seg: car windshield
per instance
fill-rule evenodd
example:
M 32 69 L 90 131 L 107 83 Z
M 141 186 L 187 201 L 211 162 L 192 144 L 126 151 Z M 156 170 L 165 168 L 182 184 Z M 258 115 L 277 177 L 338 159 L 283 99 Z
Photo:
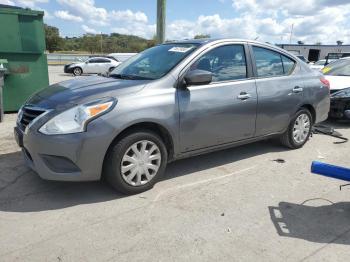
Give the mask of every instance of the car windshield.
M 110 77 L 123 78 L 121 79 L 148 80 L 153 80 L 161 78 L 165 75 L 186 57 L 194 51 L 200 44 L 174 43 L 171 44 L 165 44 L 156 46 L 152 48 L 146 50 L 134 56 L 120 65 L 116 69 L 111 72 Z
M 322 71 L 325 75 L 340 76 L 350 76 L 350 60 L 348 59 L 341 59 L 326 66 Z

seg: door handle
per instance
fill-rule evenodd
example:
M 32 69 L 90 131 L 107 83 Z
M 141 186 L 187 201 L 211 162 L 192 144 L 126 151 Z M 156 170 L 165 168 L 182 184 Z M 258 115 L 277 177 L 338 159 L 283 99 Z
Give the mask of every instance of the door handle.
M 297 86 L 293 88 L 293 93 L 299 93 L 303 92 L 303 88 L 302 88 L 298 86 Z
M 251 96 L 251 95 L 245 92 L 242 92 L 236 97 L 241 100 L 246 100 L 252 97 Z

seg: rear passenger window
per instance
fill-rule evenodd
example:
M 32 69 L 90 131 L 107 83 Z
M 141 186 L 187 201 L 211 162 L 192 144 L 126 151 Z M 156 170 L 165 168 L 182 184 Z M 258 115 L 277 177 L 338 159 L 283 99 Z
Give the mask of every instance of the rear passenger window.
M 281 56 L 279 53 L 263 48 L 253 46 L 254 55 L 255 59 L 258 76 L 260 77 L 279 76 L 284 74 L 283 66 Z
M 236 80 L 247 78 L 246 58 L 243 45 L 226 45 L 214 49 L 205 54 L 191 66 L 191 70 L 199 69 L 208 71 L 212 72 L 213 78 L 213 82 Z
M 109 59 L 105 59 L 101 58 L 100 60 L 99 58 L 99 63 L 110 63 L 110 60 Z
M 282 57 L 283 66 L 284 70 L 284 74 L 287 75 L 291 74 L 293 72 L 295 65 L 295 61 L 294 61 L 291 59 L 283 55 L 281 55 Z

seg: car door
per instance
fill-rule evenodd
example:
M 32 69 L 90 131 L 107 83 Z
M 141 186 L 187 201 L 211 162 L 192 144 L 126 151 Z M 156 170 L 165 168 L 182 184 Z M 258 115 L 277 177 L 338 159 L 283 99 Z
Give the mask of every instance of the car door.
M 258 98 L 256 129 L 256 136 L 261 136 L 270 134 L 279 133 L 287 128 L 291 119 L 301 105 L 303 100 L 303 93 L 304 83 L 302 77 L 298 72 L 300 68 L 294 59 L 275 50 L 253 45 L 251 48 L 252 57 L 255 74 L 257 76 L 256 83 Z
M 113 67 L 111 60 L 107 58 L 101 58 L 100 61 L 99 73 L 103 74 L 108 72 L 109 70 L 109 68 Z
M 177 92 L 178 96 L 180 117 L 180 142 L 182 152 L 204 148 L 250 138 L 254 136 L 255 129 L 257 98 L 255 82 L 253 79 L 249 79 L 251 74 L 250 65 L 247 61 L 246 53 L 249 52 L 244 44 L 231 44 L 213 48 L 205 53 L 190 66 L 188 71 L 198 69 L 212 72 L 213 78 L 212 83 L 204 85 L 188 86 L 179 88 Z
M 92 58 L 88 60 L 86 64 L 84 70 L 83 68 L 84 73 L 94 74 L 99 73 L 99 58 Z

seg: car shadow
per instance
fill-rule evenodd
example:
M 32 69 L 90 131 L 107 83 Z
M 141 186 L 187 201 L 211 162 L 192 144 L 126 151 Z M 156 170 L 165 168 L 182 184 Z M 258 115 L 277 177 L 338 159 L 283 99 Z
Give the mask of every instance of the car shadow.
M 349 245 L 350 243 L 350 227 L 349 223 L 350 213 L 350 202 L 345 202 L 333 203 L 325 199 L 322 200 L 327 202 L 326 204 L 319 206 L 310 206 L 309 203 L 296 204 L 285 202 L 280 202 L 278 207 L 269 206 L 269 212 L 273 223 L 277 231 L 280 236 L 301 239 L 317 243 L 331 243 Z
M 251 158 L 260 155 L 273 152 L 283 152 L 289 150 L 279 144 L 279 142 L 271 139 L 240 146 L 223 150 L 213 152 L 189 158 L 184 159 L 170 163 L 167 168 L 166 174 L 163 179 L 171 179 L 193 173 L 224 165 L 238 161 Z
M 6 154 L 0 155 L 0 211 L 13 212 L 35 212 L 39 211 L 60 209 L 77 205 L 104 202 L 127 197 L 116 192 L 104 182 L 89 182 L 79 183 L 57 182 L 42 180 L 37 174 L 26 167 L 23 160 L 20 152 Z M 169 164 L 163 180 L 173 179 L 177 177 L 187 175 L 192 173 L 241 160 L 246 159 L 259 155 L 274 152 L 284 151 L 287 150 L 273 141 L 262 141 L 256 143 L 207 154 L 177 161 Z

